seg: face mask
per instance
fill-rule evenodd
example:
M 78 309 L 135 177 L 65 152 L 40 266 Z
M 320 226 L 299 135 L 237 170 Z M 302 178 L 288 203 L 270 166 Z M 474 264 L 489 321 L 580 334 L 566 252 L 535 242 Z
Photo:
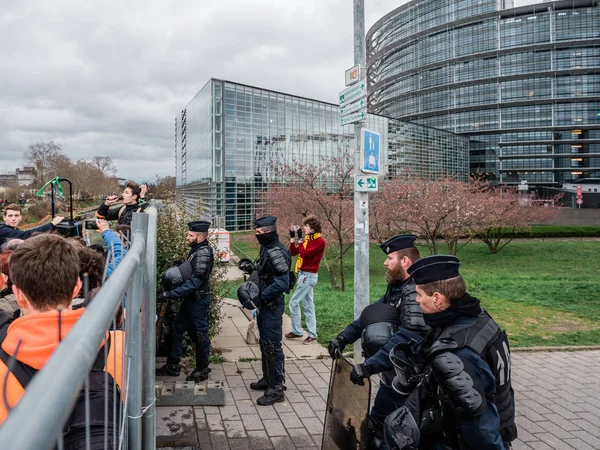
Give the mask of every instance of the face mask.
M 260 245 L 266 245 L 278 239 L 278 235 L 277 232 L 268 232 L 270 233 L 259 234 L 255 235 Z

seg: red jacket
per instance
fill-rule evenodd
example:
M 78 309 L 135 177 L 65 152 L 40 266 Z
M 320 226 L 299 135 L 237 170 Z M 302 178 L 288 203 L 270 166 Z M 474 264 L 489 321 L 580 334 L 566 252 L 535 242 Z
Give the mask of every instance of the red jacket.
M 312 273 L 317 273 L 321 259 L 322 259 L 326 245 L 325 240 L 320 236 L 315 239 L 311 238 L 312 234 L 305 237 L 305 241 L 296 246 L 294 242 L 290 243 L 289 250 L 291 256 L 299 255 L 302 259 L 299 270 Z M 303 246 L 308 238 L 308 242 L 306 248 Z

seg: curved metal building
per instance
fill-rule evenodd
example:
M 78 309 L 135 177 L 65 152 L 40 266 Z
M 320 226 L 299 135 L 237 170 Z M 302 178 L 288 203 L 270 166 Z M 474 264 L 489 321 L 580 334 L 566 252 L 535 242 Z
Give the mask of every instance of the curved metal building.
M 515 184 L 526 181 L 533 185 L 559 186 L 583 178 L 600 178 L 600 0 L 575 0 L 548 2 L 507 9 L 501 0 L 413 0 L 389 13 L 374 24 L 367 34 L 367 65 L 369 112 L 429 126 L 469 136 L 471 143 L 471 172 L 481 172 L 501 184 Z

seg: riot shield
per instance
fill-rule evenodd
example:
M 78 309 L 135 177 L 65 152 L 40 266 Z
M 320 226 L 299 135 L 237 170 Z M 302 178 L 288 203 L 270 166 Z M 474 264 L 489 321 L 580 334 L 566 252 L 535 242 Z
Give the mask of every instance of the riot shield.
M 370 379 L 366 378 L 364 386 L 355 385 L 349 380 L 353 365 L 352 361 L 340 355 L 334 362 L 331 373 L 324 426 L 322 445 L 322 450 L 366 450 L 368 443 L 368 414 L 370 409 L 371 387 Z

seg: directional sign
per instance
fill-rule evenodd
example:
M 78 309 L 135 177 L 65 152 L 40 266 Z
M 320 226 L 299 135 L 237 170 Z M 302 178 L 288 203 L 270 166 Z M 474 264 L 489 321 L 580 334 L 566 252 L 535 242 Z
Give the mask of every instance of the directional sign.
M 366 82 L 363 79 L 363 81 L 344 90 L 339 93 L 339 105 L 343 106 L 347 104 L 358 100 L 361 98 L 366 96 L 367 94 Z
M 340 115 L 341 117 L 360 110 L 366 107 L 366 101 L 364 98 L 356 102 L 345 105 L 347 106 L 340 107 L 339 112 L 340 110 Z
M 365 108 L 363 109 L 340 118 L 340 125 L 345 125 L 349 124 L 366 120 L 367 114 L 367 109 Z
M 345 85 L 348 86 L 354 84 L 359 81 L 360 77 L 360 66 L 356 65 L 345 71 Z
M 355 175 L 354 192 L 378 192 L 378 185 L 377 176 L 371 175 Z
M 380 134 L 362 128 L 361 151 L 361 166 L 360 168 L 361 172 L 378 174 L 380 170 Z

